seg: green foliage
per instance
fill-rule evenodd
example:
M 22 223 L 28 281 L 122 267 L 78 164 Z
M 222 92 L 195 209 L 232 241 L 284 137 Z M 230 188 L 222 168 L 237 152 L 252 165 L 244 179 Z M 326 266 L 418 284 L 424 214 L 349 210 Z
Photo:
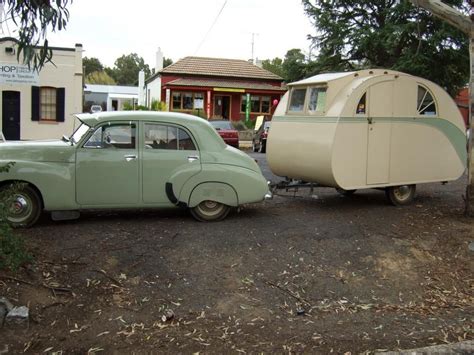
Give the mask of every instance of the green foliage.
M 122 55 L 121 57 L 117 58 L 114 64 L 114 68 L 105 68 L 105 72 L 115 80 L 118 85 L 136 85 L 138 82 L 138 75 L 141 69 L 145 71 L 145 77 L 149 77 L 151 72 L 148 64 L 145 64 L 143 58 L 138 56 L 136 53 L 132 53 L 128 55 Z
M 207 115 L 205 111 L 206 110 L 201 109 L 197 110 L 199 109 L 195 109 L 191 111 L 190 114 L 198 117 L 203 118 L 207 120 Z
M 305 77 L 306 72 L 307 64 L 305 56 L 300 49 L 292 49 L 287 51 L 284 59 L 279 58 L 275 58 L 271 60 L 266 60 L 262 61 L 262 67 L 267 70 L 283 78 L 285 82 L 292 82 L 297 81 Z
M 277 57 L 271 60 L 269 59 L 262 61 L 262 68 L 267 70 L 283 78 L 285 76 L 282 65 L 283 65 L 283 60 Z
M 91 58 L 85 57 L 83 58 L 84 76 L 86 77 L 92 73 L 97 72 L 102 72 L 104 71 L 104 67 L 100 61 L 99 59 L 93 57 Z
M 153 99 L 151 105 L 151 111 L 166 111 L 166 103 L 162 101 L 160 101 Z
M 10 196 L 11 196 L 21 187 L 17 185 L 13 185 L 8 188 L 4 188 L 0 190 L 0 269 L 8 269 L 15 270 L 24 263 L 32 260 L 31 255 L 26 250 L 23 240 L 18 236 L 14 234 L 7 220 L 7 209 L 9 205 L 8 201 Z M 6 165 L 1 167 L 0 168 L 0 173 L 8 172 L 15 163 L 11 162 Z
M 407 0 L 356 1 L 352 0 L 338 1 L 312 0 L 302 0 L 305 11 L 315 25 L 317 34 L 311 37 L 314 45 L 319 51 L 318 59 L 306 67 L 306 76 L 326 72 L 379 67 L 401 71 L 426 78 L 437 83 L 453 95 L 468 81 L 469 69 L 468 39 L 463 33 L 425 11 L 414 6 Z M 447 0 L 442 2 L 466 12 L 462 0 Z
M 86 76 L 85 81 L 88 84 L 93 84 L 112 85 L 116 85 L 116 84 L 115 80 L 111 77 L 104 71 L 94 71 Z
M 171 58 L 169 58 L 163 57 L 163 68 L 164 68 L 172 64 L 173 64 L 173 62 Z
M 35 70 L 39 70 L 47 63 L 52 61 L 52 51 L 49 47 L 47 37 L 47 33 L 64 30 L 69 19 L 69 12 L 67 8 L 72 1 L 66 0 L 45 1 L 33 0 L 27 0 L 23 1 L 17 0 L 3 0 L 5 14 L 5 18 L 10 19 L 17 28 L 18 34 L 18 43 L 17 60 L 27 64 Z M 40 46 L 39 49 L 34 47 Z

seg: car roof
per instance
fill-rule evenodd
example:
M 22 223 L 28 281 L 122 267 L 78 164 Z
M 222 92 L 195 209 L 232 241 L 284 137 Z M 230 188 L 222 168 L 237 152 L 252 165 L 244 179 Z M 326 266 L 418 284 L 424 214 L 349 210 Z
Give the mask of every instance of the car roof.
M 103 122 L 112 120 L 117 121 L 142 120 L 149 121 L 155 119 L 161 121 L 180 123 L 184 124 L 188 123 L 195 124 L 201 124 L 206 125 L 208 120 L 187 114 L 170 112 L 146 111 L 101 111 L 103 112 L 89 113 L 83 113 L 75 115 L 79 120 L 89 126 L 94 127 Z

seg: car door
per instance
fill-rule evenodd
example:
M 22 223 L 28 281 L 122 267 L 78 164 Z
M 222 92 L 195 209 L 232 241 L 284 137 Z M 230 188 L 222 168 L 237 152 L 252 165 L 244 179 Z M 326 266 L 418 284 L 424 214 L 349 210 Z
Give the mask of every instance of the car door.
M 143 143 L 141 156 L 142 162 L 142 198 L 144 203 L 159 206 L 171 206 L 173 205 L 166 191 L 166 187 L 167 183 L 172 184 L 173 194 L 178 198 L 179 192 L 186 181 L 201 170 L 200 155 L 197 145 L 193 138 L 191 133 L 185 127 L 170 124 L 149 122 L 143 122 Z
M 98 205 L 124 207 L 139 203 L 140 194 L 139 183 L 139 171 L 138 148 L 136 140 L 137 132 L 137 122 L 110 122 L 97 128 L 88 140 L 76 152 L 76 201 L 83 206 L 94 206 Z

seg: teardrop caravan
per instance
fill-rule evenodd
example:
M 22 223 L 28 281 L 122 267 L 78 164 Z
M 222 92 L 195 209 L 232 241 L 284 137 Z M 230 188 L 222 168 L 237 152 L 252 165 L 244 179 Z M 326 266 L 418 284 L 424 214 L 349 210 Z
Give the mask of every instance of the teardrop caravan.
M 459 178 L 465 170 L 467 158 L 465 125 L 456 104 L 442 88 L 430 81 L 404 73 L 388 70 L 375 69 L 352 72 L 322 74 L 289 84 L 289 90 L 282 99 L 272 120 L 272 126 L 267 143 L 267 160 L 272 171 L 277 175 L 317 183 L 323 186 L 334 187 L 346 193 L 363 188 L 386 188 L 387 195 L 392 203 L 399 205 L 410 202 L 414 195 L 416 184 L 422 183 L 451 181 Z

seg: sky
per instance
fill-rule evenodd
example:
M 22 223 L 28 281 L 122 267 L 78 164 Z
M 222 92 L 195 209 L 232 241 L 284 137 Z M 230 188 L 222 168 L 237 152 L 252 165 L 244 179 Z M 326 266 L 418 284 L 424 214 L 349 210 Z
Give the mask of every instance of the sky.
M 83 57 L 96 57 L 106 66 L 113 66 L 115 59 L 124 54 L 137 53 L 151 68 L 155 67 L 157 47 L 161 47 L 164 56 L 175 61 L 186 56 L 197 56 L 242 59 L 252 58 L 252 33 L 254 33 L 254 57 L 262 60 L 278 57 L 283 58 L 289 49 L 299 48 L 307 54 L 310 44 L 307 35 L 315 32 L 310 20 L 305 14 L 300 0 L 147 0 L 135 0 L 131 1 L 119 0 L 74 0 L 70 8 L 70 20 L 65 31 L 48 34 L 49 45 L 59 47 L 73 47 L 77 43 L 82 43 L 84 51 Z

